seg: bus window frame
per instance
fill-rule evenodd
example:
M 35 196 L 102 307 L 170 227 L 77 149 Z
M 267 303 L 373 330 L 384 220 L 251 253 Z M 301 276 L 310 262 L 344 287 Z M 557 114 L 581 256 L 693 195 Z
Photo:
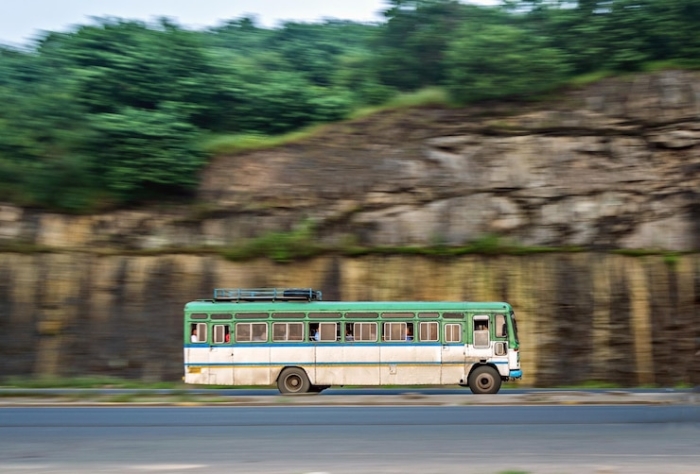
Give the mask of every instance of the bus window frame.
M 192 323 L 196 330 L 197 337 L 197 341 L 191 342 L 194 344 L 204 344 L 208 342 L 208 326 L 206 322 L 198 322 L 196 323 Z M 201 329 L 199 328 L 203 328 L 203 331 Z M 204 334 L 202 338 L 202 333 Z
M 419 321 L 418 341 L 423 342 L 440 342 L 440 325 L 438 321 Z M 423 327 L 432 327 L 434 326 L 435 330 L 434 331 L 435 335 L 435 339 L 423 338 Z M 430 335 L 431 330 L 428 328 L 428 335 Z
M 219 345 L 230 344 L 231 340 L 231 330 L 229 324 L 214 324 L 212 327 L 212 332 L 213 338 L 212 345 Z M 223 340 L 219 340 L 217 333 L 217 328 L 223 328 L 222 339 Z M 226 337 L 227 333 L 230 340 L 226 341 Z M 228 334 L 227 332 L 228 329 Z
M 354 342 L 378 342 L 379 338 L 379 330 L 377 321 L 353 321 L 353 332 Z M 362 335 L 362 331 L 358 331 L 358 327 L 362 328 L 361 327 L 365 325 L 370 328 L 372 327 L 374 328 L 374 339 L 370 339 L 358 338 L 358 334 Z M 370 335 L 373 331 L 370 329 Z
M 272 343 L 287 342 L 299 343 L 304 342 L 305 332 L 304 326 L 305 326 L 303 321 L 277 321 L 272 323 L 272 337 L 271 339 Z M 290 326 L 301 327 L 301 336 L 297 339 L 290 339 Z M 275 327 L 285 327 L 284 335 L 283 339 L 278 338 L 275 331 Z
M 267 322 L 262 322 L 243 321 L 235 323 L 235 342 L 243 344 L 254 343 L 264 343 L 268 342 L 269 338 L 269 326 Z M 265 328 L 264 337 L 260 339 L 256 339 L 254 335 L 254 326 L 264 326 Z M 242 327 L 247 324 L 249 328 L 249 335 L 250 339 L 244 340 L 239 339 L 239 335 L 241 334 L 240 327 Z
M 385 342 L 395 343 L 400 342 L 408 342 L 407 335 L 407 322 L 403 321 L 384 321 L 382 327 L 382 340 Z M 398 333 L 398 337 L 394 339 L 395 327 L 399 327 Z
M 443 339 L 446 344 L 453 344 L 462 343 L 463 335 L 463 326 L 461 322 L 443 322 Z M 456 326 L 456 333 L 459 339 L 455 340 L 448 338 L 448 328 L 450 333 L 453 333 Z M 455 334 L 449 334 L 452 336 Z
M 491 317 L 487 314 L 475 314 L 471 319 L 473 324 L 472 335 L 472 344 L 475 349 L 487 349 L 491 347 L 491 343 L 492 339 L 491 334 Z M 481 332 L 479 331 L 484 331 L 487 336 L 487 344 L 477 344 L 477 332 Z M 477 324 L 481 322 L 485 322 L 488 327 L 484 330 L 477 330 Z
M 494 314 L 494 337 L 500 340 L 507 340 L 508 336 L 507 319 L 506 314 L 500 313 Z
M 329 343 L 330 342 L 336 342 L 338 339 L 338 322 L 323 321 L 318 324 L 319 336 L 319 340 L 315 342 Z M 331 339 L 324 336 L 331 333 L 334 334 Z M 332 331 L 329 331 L 327 328 L 324 332 L 324 327 L 329 328 L 327 327 L 332 326 Z

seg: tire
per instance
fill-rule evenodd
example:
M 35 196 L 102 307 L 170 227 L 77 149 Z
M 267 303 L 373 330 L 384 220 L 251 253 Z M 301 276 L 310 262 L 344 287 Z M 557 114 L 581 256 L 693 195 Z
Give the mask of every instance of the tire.
M 500 390 L 501 384 L 501 377 L 497 370 L 490 366 L 483 365 L 474 369 L 469 376 L 468 385 L 473 394 L 496 394 Z
M 311 386 L 307 375 L 303 369 L 295 367 L 291 367 L 283 370 L 277 380 L 278 390 L 283 394 L 297 394 L 309 392 Z

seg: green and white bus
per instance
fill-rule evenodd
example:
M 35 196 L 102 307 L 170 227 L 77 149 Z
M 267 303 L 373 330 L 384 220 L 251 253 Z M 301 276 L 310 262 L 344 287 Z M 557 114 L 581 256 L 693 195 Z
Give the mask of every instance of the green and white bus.
M 331 386 L 434 385 L 467 385 L 476 394 L 498 393 L 502 382 L 522 377 L 516 320 L 511 306 L 504 302 L 324 302 L 320 291 L 301 288 L 262 288 L 257 289 L 215 289 L 213 299 L 199 300 L 187 303 L 184 312 L 184 381 L 191 384 L 242 385 L 276 385 L 281 393 L 319 392 Z

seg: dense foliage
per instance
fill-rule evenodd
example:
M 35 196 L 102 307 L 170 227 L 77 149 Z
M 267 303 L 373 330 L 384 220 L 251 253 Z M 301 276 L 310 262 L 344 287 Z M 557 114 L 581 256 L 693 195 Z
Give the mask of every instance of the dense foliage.
M 275 28 L 261 28 L 250 18 L 234 19 L 208 30 L 190 31 L 164 19 L 154 25 L 108 17 L 64 33 L 47 33 L 25 48 L 0 47 L 0 199 L 26 205 L 80 211 L 191 195 L 208 155 L 202 150 L 203 137 L 222 134 L 279 135 L 311 125 L 343 119 L 358 108 L 385 103 L 398 93 L 438 86 L 446 89 L 455 103 L 500 99 L 530 99 L 559 86 L 574 76 L 600 71 L 619 72 L 640 70 L 656 60 L 677 66 L 694 66 L 700 55 L 700 2 L 693 0 L 506 0 L 497 8 L 469 5 L 453 0 L 389 0 L 383 23 L 365 24 L 337 20 L 318 23 L 287 23 Z

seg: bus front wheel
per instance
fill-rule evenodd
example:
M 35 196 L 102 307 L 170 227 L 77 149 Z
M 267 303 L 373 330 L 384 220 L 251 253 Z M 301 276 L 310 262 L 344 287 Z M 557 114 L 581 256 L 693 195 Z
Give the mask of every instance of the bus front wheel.
M 310 388 L 310 382 L 304 370 L 296 367 L 292 367 L 284 370 L 280 375 L 277 383 L 279 391 L 284 394 L 290 394 L 307 393 Z
M 478 367 L 473 370 L 469 377 L 468 384 L 471 391 L 475 394 L 494 394 L 499 391 L 501 384 L 501 378 L 499 373 L 492 367 L 484 365 Z

